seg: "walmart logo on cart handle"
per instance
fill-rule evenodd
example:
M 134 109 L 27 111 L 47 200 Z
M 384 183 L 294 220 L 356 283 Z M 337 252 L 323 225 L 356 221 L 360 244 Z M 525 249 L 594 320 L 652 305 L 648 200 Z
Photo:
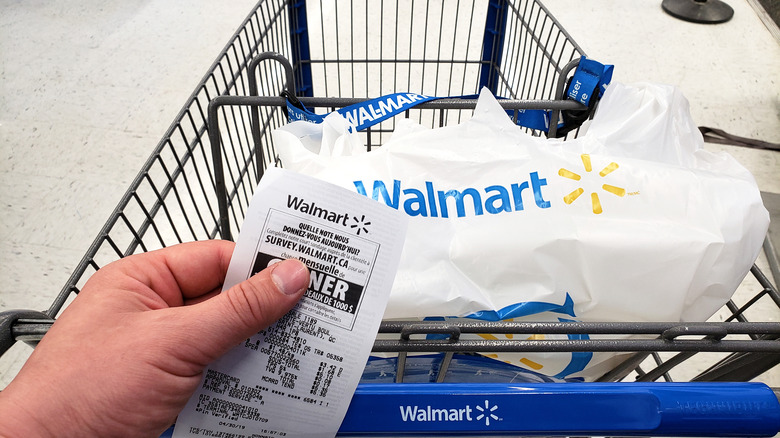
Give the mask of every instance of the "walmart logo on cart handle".
M 474 421 L 482 423 L 489 427 L 492 422 L 503 420 L 497 415 L 498 405 L 491 405 L 490 400 L 485 400 L 484 405 L 478 404 L 473 407 L 469 404 L 461 408 L 436 408 L 429 405 L 424 407 L 416 405 L 403 405 L 399 406 L 401 421 L 406 422 L 470 422 Z

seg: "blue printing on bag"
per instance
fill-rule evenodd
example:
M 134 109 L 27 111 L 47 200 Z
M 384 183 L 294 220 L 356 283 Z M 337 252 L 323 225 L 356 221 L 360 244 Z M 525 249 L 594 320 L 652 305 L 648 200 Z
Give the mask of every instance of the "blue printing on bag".
M 583 382 L 583 378 L 562 378 L 543 374 L 480 355 L 458 353 L 453 355 L 445 376 L 444 382 L 457 383 L 546 383 Z M 437 374 L 444 355 L 439 353 L 434 354 L 412 355 L 406 357 L 403 382 L 408 383 L 431 383 L 436 382 Z M 370 356 L 361 378 L 361 383 L 395 383 L 398 357 L 384 357 Z
M 464 317 L 469 318 L 488 321 L 499 321 L 527 316 L 546 312 L 561 313 L 572 317 L 576 317 L 574 310 L 574 303 L 570 295 L 567 293 L 563 305 L 559 304 L 544 302 L 523 302 L 510 305 L 496 311 L 477 311 Z
M 564 304 L 559 304 L 544 302 L 523 302 L 510 305 L 496 311 L 479 311 L 465 316 L 465 318 L 494 322 L 523 317 L 547 312 L 564 314 L 575 318 L 574 303 L 572 297 L 567 292 Z M 593 358 L 593 352 L 572 352 L 570 361 L 562 371 L 550 377 L 558 379 L 565 379 L 570 375 L 584 370 Z M 586 340 L 590 339 L 588 334 L 568 334 L 567 339 L 572 340 Z M 438 340 L 447 339 L 449 335 L 435 334 L 428 334 L 425 339 Z M 428 317 L 425 321 L 447 321 L 442 317 Z M 575 322 L 570 319 L 558 318 L 558 322 Z M 517 369 L 526 370 L 525 368 L 511 366 Z

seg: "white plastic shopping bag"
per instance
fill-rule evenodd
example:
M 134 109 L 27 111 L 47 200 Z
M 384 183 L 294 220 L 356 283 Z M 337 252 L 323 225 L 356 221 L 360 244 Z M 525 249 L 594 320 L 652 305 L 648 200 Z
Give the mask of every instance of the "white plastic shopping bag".
M 460 124 L 431 130 L 401 122 L 390 142 L 368 153 L 340 115 L 332 113 L 322 125 L 294 122 L 273 133 L 281 166 L 347 187 L 407 213 L 411 218 L 404 251 L 385 318 L 467 317 L 490 320 L 579 321 L 704 321 L 729 299 L 755 260 L 766 232 L 769 218 L 752 175 L 728 155 L 705 152 L 701 135 L 689 115 L 687 101 L 675 87 L 650 84 L 628 86 L 615 83 L 608 88 L 586 135 L 568 141 L 532 137 L 513 124 L 491 94 L 483 90 L 473 117 Z M 499 357 L 544 375 L 560 377 L 598 377 L 609 355 L 594 356 L 578 353 L 563 361 L 546 356 Z

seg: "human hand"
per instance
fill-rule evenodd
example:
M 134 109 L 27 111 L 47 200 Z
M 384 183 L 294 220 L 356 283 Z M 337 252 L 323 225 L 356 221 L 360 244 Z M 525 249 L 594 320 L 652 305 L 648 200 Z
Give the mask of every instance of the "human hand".
M 200 382 L 203 370 L 211 362 L 245 339 L 270 325 L 290 310 L 301 297 L 309 282 L 308 270 L 301 261 L 291 260 L 277 263 L 225 292 L 219 294 L 235 244 L 224 241 L 205 241 L 178 245 L 161 250 L 127 257 L 106 266 L 95 273 L 46 334 L 18 375 L 0 394 L 0 436 L 19 437 L 50 436 L 157 436 L 170 426 Z

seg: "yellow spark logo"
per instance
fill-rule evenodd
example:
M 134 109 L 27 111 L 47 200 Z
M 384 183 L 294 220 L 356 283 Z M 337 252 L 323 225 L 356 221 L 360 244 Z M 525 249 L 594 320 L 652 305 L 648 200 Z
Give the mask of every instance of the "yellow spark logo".
M 620 197 L 626 196 L 626 189 L 607 184 L 603 184 L 601 188 L 605 191 Z M 601 214 L 603 211 L 598 193 L 592 191 L 591 196 L 592 210 L 594 214 Z M 572 204 L 578 197 L 584 193 L 584 189 L 580 187 L 563 197 L 565 204 Z M 576 181 L 581 180 L 581 176 L 578 174 L 564 168 L 561 168 L 558 173 L 561 176 Z M 612 162 L 599 172 L 599 177 L 604 177 L 619 168 L 618 163 Z M 592 163 L 588 154 L 582 154 L 581 157 L 585 171 L 592 172 Z
M 543 368 L 543 365 L 526 357 L 522 357 L 518 359 L 519 364 L 525 365 L 527 367 L 537 371 Z M 514 338 L 513 334 L 493 335 L 495 334 L 479 334 L 477 335 L 487 340 L 499 340 L 499 336 L 501 336 L 508 340 L 512 340 Z M 485 356 L 493 359 L 500 360 L 506 363 L 516 365 L 518 365 L 509 360 L 505 360 L 505 357 L 499 356 L 498 354 L 486 353 Z M 544 340 L 546 336 L 537 334 L 526 338 L 526 340 Z M 514 319 L 509 319 L 508 321 L 514 321 Z

